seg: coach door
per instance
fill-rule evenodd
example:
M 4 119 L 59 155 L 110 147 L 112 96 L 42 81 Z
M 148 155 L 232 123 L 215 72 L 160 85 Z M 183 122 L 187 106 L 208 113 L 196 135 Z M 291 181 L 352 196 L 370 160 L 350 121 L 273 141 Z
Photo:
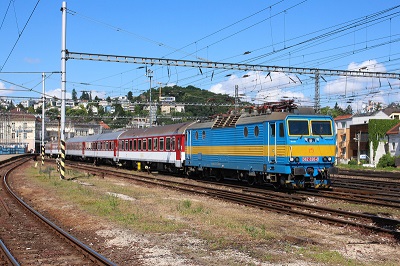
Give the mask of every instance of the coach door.
M 180 161 L 181 159 L 182 144 L 181 140 L 182 142 L 182 136 L 176 136 L 176 149 L 175 147 L 176 155 L 176 161 Z
M 118 154 L 117 154 L 119 150 L 118 147 L 118 140 L 113 140 L 113 145 L 114 143 L 113 148 L 113 158 L 115 162 L 116 160 L 116 158 Z

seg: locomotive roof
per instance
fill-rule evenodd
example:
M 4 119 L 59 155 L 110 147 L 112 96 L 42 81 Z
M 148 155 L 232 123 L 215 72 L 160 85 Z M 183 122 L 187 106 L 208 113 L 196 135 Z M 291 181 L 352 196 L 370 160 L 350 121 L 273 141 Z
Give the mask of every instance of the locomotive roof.
M 162 136 L 166 135 L 183 134 L 188 126 L 194 123 L 195 122 L 183 122 L 185 123 L 181 123 L 168 125 L 156 127 L 147 128 L 133 129 L 128 130 L 121 134 L 120 139 L 138 137 L 138 136 L 142 137 L 153 136 Z
M 277 121 L 287 119 L 285 118 L 289 116 L 296 117 L 296 116 L 303 117 L 329 117 L 325 115 L 311 114 L 298 113 L 280 112 L 274 112 L 270 114 L 254 115 L 251 116 L 247 115 L 241 115 L 240 117 L 234 125 L 234 126 L 241 125 L 256 123 L 261 123 L 267 121 Z M 215 124 L 216 120 L 212 121 L 199 123 L 194 124 L 189 127 L 190 129 L 207 128 L 216 128 Z M 220 126 L 217 128 L 226 127 L 230 127 L 228 126 Z

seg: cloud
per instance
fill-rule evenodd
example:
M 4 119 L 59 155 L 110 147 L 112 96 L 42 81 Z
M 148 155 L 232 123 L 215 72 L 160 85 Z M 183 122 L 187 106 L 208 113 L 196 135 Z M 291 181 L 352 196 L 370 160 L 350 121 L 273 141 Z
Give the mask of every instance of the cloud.
M 42 61 L 38 58 L 32 58 L 26 57 L 25 56 L 24 61 L 30 64 L 38 64 Z
M 5 96 L 13 93 L 14 92 L 13 88 L 15 87 L 13 86 L 12 86 L 9 88 L 8 89 L 4 83 L 0 81 L 0 96 Z
M 279 101 L 283 98 L 296 98 L 299 100 L 307 99 L 302 92 L 293 92 L 293 87 L 299 85 L 300 81 L 295 75 L 275 72 L 268 73 L 255 71 L 246 72 L 241 78 L 235 75 L 231 75 L 228 80 L 219 83 L 212 86 L 209 90 L 214 93 L 227 94 L 233 97 L 235 92 L 235 86 L 238 86 L 239 94 L 243 101 L 247 101 L 256 103 L 263 102 Z
M 61 90 L 62 89 L 58 88 L 57 89 L 49 91 L 46 91 L 46 97 L 55 97 L 59 99 L 63 98 L 62 97 L 61 94 Z M 72 97 L 71 93 L 68 93 L 67 91 L 66 95 L 66 99 L 71 99 Z
M 345 108 L 350 104 L 354 111 L 359 110 L 363 104 L 367 104 L 369 100 L 373 100 L 375 102 L 379 102 L 384 104 L 388 104 L 400 99 L 399 94 L 392 95 L 390 98 L 385 96 L 389 93 L 383 91 L 382 86 L 389 86 L 387 79 L 380 80 L 379 78 L 365 77 L 353 77 L 349 76 L 347 77 L 341 76 L 333 80 L 327 82 L 321 93 L 329 98 L 335 98 L 341 108 Z M 386 68 L 383 64 L 379 63 L 375 60 L 369 60 L 358 64 L 354 62 L 349 64 L 347 70 L 369 72 L 387 72 Z M 398 83 L 394 82 L 390 85 L 392 86 Z

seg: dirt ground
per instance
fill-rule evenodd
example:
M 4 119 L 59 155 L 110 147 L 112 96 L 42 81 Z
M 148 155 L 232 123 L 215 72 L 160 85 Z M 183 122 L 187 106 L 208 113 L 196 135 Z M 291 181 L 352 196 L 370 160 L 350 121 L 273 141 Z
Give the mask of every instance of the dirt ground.
M 168 212 L 157 214 L 180 224 L 184 224 L 184 229 L 166 232 L 146 232 L 100 215 L 94 215 L 72 201 L 67 201 L 61 197 L 55 181 L 48 179 L 49 186 L 37 181 L 37 177 L 31 175 L 36 172 L 33 161 L 23 170 L 18 171 L 12 185 L 23 197 L 26 202 L 57 223 L 64 229 L 70 232 L 87 245 L 119 265 L 291 265 L 295 266 L 304 265 L 400 265 L 400 246 L 392 238 L 368 232 L 360 232 L 353 228 L 347 228 L 324 224 L 317 221 L 254 209 L 201 196 L 187 194 L 159 188 L 148 188 L 148 196 L 134 197 L 127 192 L 141 185 L 107 176 L 101 181 L 124 188 L 127 193 L 117 193 L 101 190 L 98 185 L 93 185 L 96 177 L 75 180 L 78 186 L 84 186 L 88 191 L 97 190 L 110 195 L 136 208 L 141 208 L 140 202 L 152 198 L 154 202 L 190 200 L 190 202 L 200 202 L 204 208 L 221 211 L 223 215 L 230 213 L 240 213 L 243 223 L 247 223 L 244 217 L 262 222 L 271 237 L 259 239 L 232 233 L 238 239 L 220 244 L 215 249 L 203 232 L 207 232 L 211 235 L 226 234 L 218 239 L 229 239 L 229 233 L 223 225 L 192 220 Z M 161 194 L 161 198 L 154 196 Z

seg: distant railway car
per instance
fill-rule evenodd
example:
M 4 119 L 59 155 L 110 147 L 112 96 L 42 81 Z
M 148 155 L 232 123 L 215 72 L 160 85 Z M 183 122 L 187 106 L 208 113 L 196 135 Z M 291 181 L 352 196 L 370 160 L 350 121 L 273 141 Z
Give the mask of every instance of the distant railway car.
M 76 137 L 66 140 L 66 158 L 78 158 L 87 160 L 92 161 L 101 162 L 107 161 L 118 162 L 118 137 L 125 131 L 119 131 L 115 132 L 107 133 L 97 135 L 83 136 Z
M 118 157 L 121 164 L 130 164 L 134 167 L 145 168 L 149 168 L 155 170 L 159 170 L 173 172 L 183 172 L 185 155 L 185 132 L 187 127 L 193 123 L 194 122 L 182 123 L 149 128 L 128 130 L 121 134 L 118 139 Z
M 336 138 L 333 121 L 330 116 L 318 115 L 304 115 L 285 112 L 274 112 L 270 114 L 254 116 L 232 116 L 222 117 L 212 122 L 194 124 L 188 128 L 186 135 L 186 157 L 185 164 L 188 172 L 203 177 L 214 176 L 217 180 L 233 176 L 241 180 L 247 180 L 250 184 L 259 183 L 271 183 L 291 188 L 299 188 L 310 187 L 321 188 L 330 186 L 329 175 L 338 171 L 334 166 L 336 150 Z
M 50 141 L 45 144 L 45 153 L 48 157 L 55 158 L 57 157 L 60 152 L 60 151 L 58 147 L 58 141 Z

